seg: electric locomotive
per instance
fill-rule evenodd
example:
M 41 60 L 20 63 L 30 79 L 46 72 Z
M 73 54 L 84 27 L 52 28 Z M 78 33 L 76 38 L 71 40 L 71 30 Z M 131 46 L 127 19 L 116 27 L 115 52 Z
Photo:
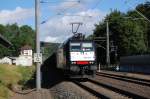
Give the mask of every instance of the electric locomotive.
M 57 53 L 57 68 L 63 70 L 64 74 L 70 77 L 81 77 L 86 78 L 90 76 L 93 77 L 93 74 L 94 76 L 97 69 L 96 62 L 95 43 L 91 40 L 84 40 L 84 36 L 81 34 L 79 33 L 70 38 L 66 41 L 58 48 Z

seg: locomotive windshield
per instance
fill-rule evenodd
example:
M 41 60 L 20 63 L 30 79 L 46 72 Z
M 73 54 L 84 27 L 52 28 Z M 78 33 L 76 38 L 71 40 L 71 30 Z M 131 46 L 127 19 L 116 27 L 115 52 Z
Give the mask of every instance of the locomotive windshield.
M 92 51 L 93 49 L 93 43 L 89 42 L 85 42 L 79 43 L 75 42 L 77 43 L 73 42 L 75 43 L 70 43 L 71 52 L 72 51 Z
M 93 50 L 93 46 L 92 43 L 83 43 L 82 45 L 82 49 L 86 51 L 90 51 Z
M 81 44 L 79 43 L 71 43 L 70 46 L 71 46 L 71 50 L 74 51 L 80 51 L 81 49 Z
M 83 47 L 89 48 L 92 47 L 92 43 L 83 43 L 82 46 Z

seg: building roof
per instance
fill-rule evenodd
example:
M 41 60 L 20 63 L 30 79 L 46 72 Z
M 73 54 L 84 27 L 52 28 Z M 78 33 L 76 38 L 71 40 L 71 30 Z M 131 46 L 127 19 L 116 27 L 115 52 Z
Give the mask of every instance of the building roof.
M 21 47 L 21 51 L 24 50 L 32 50 L 32 47 L 28 45 L 24 45 L 26 46 Z
M 11 42 L 10 42 L 6 39 L 0 34 L 0 44 L 1 44 L 6 47 L 8 48 L 12 46 Z

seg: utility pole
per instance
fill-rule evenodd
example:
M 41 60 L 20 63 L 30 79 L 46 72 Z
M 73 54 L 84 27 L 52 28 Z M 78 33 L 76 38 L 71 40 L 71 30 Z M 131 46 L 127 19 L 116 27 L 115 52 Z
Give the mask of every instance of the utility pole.
M 110 46 L 109 41 L 109 24 L 107 19 L 106 22 L 106 33 L 107 31 L 106 36 L 106 65 L 109 66 L 110 66 L 110 49 L 109 44 Z
M 36 36 L 36 53 L 40 53 L 40 45 L 39 34 L 40 30 L 38 29 L 40 29 L 39 24 L 40 26 L 39 18 L 40 14 L 39 16 L 40 6 L 40 0 L 35 0 L 35 22 Z M 40 68 L 41 64 L 42 63 L 38 62 L 36 64 L 36 86 L 37 90 L 40 90 L 41 88 L 41 73 Z

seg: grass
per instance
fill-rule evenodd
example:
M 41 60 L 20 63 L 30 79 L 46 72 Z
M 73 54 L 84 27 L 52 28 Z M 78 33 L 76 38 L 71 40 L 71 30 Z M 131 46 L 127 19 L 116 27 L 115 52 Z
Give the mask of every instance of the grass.
M 13 65 L 0 64 L 0 99 L 9 99 L 11 92 L 12 87 L 18 85 L 22 86 L 23 88 L 24 86 L 28 80 L 32 79 L 33 74 L 35 70 L 34 66 L 28 67 L 15 66 Z
M 29 67 L 23 67 L 19 66 L 18 68 L 17 66 L 17 71 L 18 71 L 20 75 L 21 73 L 21 77 L 22 77 L 20 81 L 19 79 L 19 83 L 18 81 L 19 85 L 21 85 L 25 87 L 26 83 L 30 80 L 34 78 L 33 77 L 35 70 L 35 66 Z
M 9 89 L 5 86 L 1 84 L 0 85 L 0 99 L 8 99 L 10 95 L 10 93 Z
M 17 84 L 17 83 L 21 78 L 22 80 L 21 75 L 21 74 L 17 72 L 16 68 L 17 70 L 17 67 L 16 67 L 12 65 L 13 66 L 4 65 L 0 65 L 0 81 L 3 85 L 7 86 L 11 86 L 12 85 Z

